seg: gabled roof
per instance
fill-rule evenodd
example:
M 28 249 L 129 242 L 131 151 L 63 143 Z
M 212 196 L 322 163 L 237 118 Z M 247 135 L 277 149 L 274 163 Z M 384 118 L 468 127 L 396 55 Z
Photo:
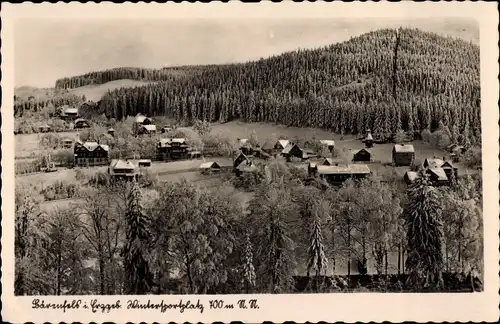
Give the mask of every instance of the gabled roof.
M 87 122 L 87 120 L 83 118 L 79 118 L 75 120 L 74 123 L 83 122 Z
M 439 168 L 429 168 L 428 171 L 432 173 L 438 177 L 438 180 L 443 181 L 447 181 L 448 179 L 448 178 L 444 170 L 445 169 Z
M 444 163 L 440 166 L 443 168 L 454 168 L 453 164 L 449 161 L 444 161 Z
M 65 143 L 67 143 L 71 142 L 72 144 L 73 140 L 69 138 L 64 138 L 62 141 Z
M 335 144 L 334 140 L 320 140 L 320 143 L 324 145 L 330 146 L 334 146 Z
M 415 181 L 418 177 L 418 173 L 413 171 L 407 171 L 405 174 L 409 181 L 411 182 Z
M 142 127 L 148 131 L 149 132 L 156 131 L 156 125 L 143 125 Z
M 219 168 L 221 167 L 215 162 L 205 162 L 200 165 L 200 169 Z
M 370 170 L 368 166 L 364 164 L 351 164 L 353 165 L 339 166 L 334 166 L 318 165 L 317 168 L 319 174 L 369 174 Z
M 82 144 L 88 151 L 93 151 L 99 147 L 99 146 L 106 151 L 109 151 L 109 147 L 108 145 L 100 144 L 96 142 L 86 142 Z
M 239 171 L 246 172 L 250 172 L 256 170 L 256 166 L 248 160 L 244 160 L 236 167 Z
M 325 165 L 333 165 L 335 164 L 332 158 L 325 158 L 325 159 L 322 164 Z
M 361 152 L 364 152 L 362 151 L 369 153 L 367 154 L 371 154 L 372 153 L 368 150 L 364 148 L 363 148 L 359 150 L 355 153 L 353 154 L 355 155 Z
M 368 133 L 364 140 L 367 141 L 365 140 L 369 140 L 373 141 L 373 136 L 372 138 L 371 132 L 368 132 Z
M 428 167 L 431 168 L 441 168 L 445 162 L 441 159 L 437 158 L 426 158 L 424 162 L 424 163 L 427 162 Z
M 110 168 L 113 169 L 127 169 L 134 170 L 136 169 L 136 165 L 130 161 L 127 161 L 119 159 L 113 159 L 110 164 Z
M 415 152 L 414 147 L 413 145 L 409 144 L 395 144 L 394 147 L 395 152 L 400 153 L 413 153 Z
M 136 115 L 135 122 L 138 123 L 143 123 L 146 119 L 150 119 L 149 118 L 139 113 Z
M 186 139 L 184 138 L 163 138 L 159 140 L 159 142 L 160 146 L 164 147 L 169 145 L 172 143 L 178 143 L 182 144 L 186 142 Z
M 290 141 L 289 140 L 281 139 L 276 142 L 278 143 L 284 148 L 285 148 L 289 145 Z
M 62 112 L 65 114 L 78 114 L 78 108 L 74 107 L 66 106 L 66 105 L 62 107 Z
M 298 149 L 302 151 L 303 151 L 302 149 L 295 144 L 289 144 L 283 149 L 282 153 L 285 154 L 289 154 L 293 148 L 294 147 L 300 148 Z
M 248 143 L 248 139 L 244 138 L 246 139 L 239 139 L 238 143 L 239 143 L 240 146 L 242 146 Z

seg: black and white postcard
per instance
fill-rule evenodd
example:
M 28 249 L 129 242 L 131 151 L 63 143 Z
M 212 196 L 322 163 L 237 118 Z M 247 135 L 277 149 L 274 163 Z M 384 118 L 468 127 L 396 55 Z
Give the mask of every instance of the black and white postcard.
M 498 63 L 498 16 L 495 3 L 460 2 L 242 3 L 115 4 L 75 3 L 2 5 L 2 77 L 2 319 L 11 322 L 263 322 L 497 321 L 498 317 L 499 264 Z

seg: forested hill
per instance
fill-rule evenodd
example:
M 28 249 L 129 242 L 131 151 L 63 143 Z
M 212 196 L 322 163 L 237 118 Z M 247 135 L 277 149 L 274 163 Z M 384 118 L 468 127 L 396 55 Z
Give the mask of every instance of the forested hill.
M 384 29 L 364 34 L 345 42 L 318 49 L 295 51 L 249 63 L 202 68 L 187 77 L 171 79 L 161 82 L 139 87 L 118 89 L 107 94 L 103 97 L 98 108 L 99 112 L 118 119 L 141 112 L 150 115 L 165 115 L 180 119 L 206 119 L 212 121 L 228 121 L 233 119 L 273 122 L 288 125 L 328 128 L 338 133 L 364 133 L 368 127 L 376 134 L 394 133 L 399 129 L 407 131 L 418 131 L 428 128 L 435 129 L 441 120 L 452 131 L 473 141 L 480 140 L 480 80 L 479 47 L 465 41 L 444 37 L 414 29 Z

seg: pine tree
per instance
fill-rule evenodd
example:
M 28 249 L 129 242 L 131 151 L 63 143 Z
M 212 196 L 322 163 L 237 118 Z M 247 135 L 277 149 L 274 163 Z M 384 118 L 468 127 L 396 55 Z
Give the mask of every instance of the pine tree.
M 323 219 L 327 216 L 329 212 L 328 210 L 329 206 L 326 202 L 317 201 L 313 209 L 312 226 L 310 234 L 310 245 L 308 251 L 308 277 L 310 274 L 310 270 L 312 269 L 316 271 L 316 276 L 320 276 L 323 271 L 326 271 L 327 264 L 327 260 L 325 254 L 325 248 L 323 242 L 322 223 Z
M 126 294 L 145 294 L 151 291 L 152 281 L 153 276 L 150 271 L 148 263 L 146 259 L 146 247 L 149 236 L 147 219 L 143 212 L 141 204 L 141 194 L 137 182 L 133 182 L 127 197 L 127 208 L 125 213 L 125 217 L 127 225 L 126 240 L 126 244 L 123 251 L 124 257 L 125 285 Z
M 443 230 L 443 226 L 441 218 L 441 208 L 437 189 L 431 186 L 428 178 L 425 172 L 419 170 L 419 177 L 413 184 L 409 186 L 407 192 L 409 203 L 407 207 L 406 214 L 405 225 L 407 230 L 408 250 L 408 257 L 406 261 L 406 267 L 409 273 L 408 284 L 412 285 L 414 288 L 427 287 L 433 284 L 437 286 L 442 286 L 442 276 L 441 272 L 444 264 L 442 252 Z
M 251 289 L 255 287 L 256 281 L 256 276 L 255 269 L 253 263 L 253 247 L 251 242 L 249 233 L 246 233 L 245 239 L 242 264 L 243 262 L 243 276 L 242 280 L 244 285 L 246 288 L 246 293 L 250 293 Z

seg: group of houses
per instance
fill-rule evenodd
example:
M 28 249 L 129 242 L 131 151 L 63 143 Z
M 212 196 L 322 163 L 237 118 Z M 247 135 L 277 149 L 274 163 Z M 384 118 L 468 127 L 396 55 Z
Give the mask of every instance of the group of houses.
M 451 161 L 450 161 L 433 157 L 435 158 L 426 158 L 423 163 L 420 167 L 426 175 L 428 175 L 430 182 L 435 186 L 445 186 L 450 185 L 452 181 L 458 177 L 458 168 L 453 165 Z M 412 183 L 419 177 L 419 173 L 415 171 L 407 171 L 404 176 L 404 180 L 408 185 Z

